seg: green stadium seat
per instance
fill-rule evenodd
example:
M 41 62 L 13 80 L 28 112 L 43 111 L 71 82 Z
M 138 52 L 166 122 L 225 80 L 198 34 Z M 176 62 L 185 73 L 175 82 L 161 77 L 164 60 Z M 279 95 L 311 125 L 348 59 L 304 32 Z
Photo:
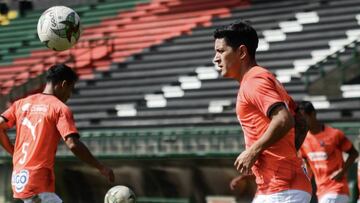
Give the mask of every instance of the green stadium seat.
M 10 49 L 18 48 L 22 46 L 22 42 L 14 42 L 10 43 L 1 43 L 0 45 L 0 49 L 8 49 L 12 48 Z

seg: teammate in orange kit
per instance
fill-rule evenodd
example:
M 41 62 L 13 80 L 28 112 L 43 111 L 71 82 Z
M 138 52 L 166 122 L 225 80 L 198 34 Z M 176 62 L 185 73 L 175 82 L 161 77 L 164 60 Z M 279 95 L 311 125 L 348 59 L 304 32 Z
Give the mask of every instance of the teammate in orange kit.
M 335 203 L 347 203 L 349 199 L 349 190 L 346 175 L 346 173 L 349 168 L 354 162 L 358 156 L 358 152 L 353 146 L 351 142 L 346 138 L 343 132 L 337 129 L 333 128 L 318 121 L 316 117 L 316 111 L 311 102 L 305 101 L 299 102 L 299 109 L 306 119 L 309 127 L 309 131 L 300 150 L 303 157 L 309 165 L 314 176 L 317 188 L 317 196 L 320 203 L 326 203 L 330 202 Z M 342 152 L 346 152 L 349 155 L 346 161 L 343 160 Z
M 358 191 L 359 195 L 358 193 L 358 198 L 357 203 L 360 203 L 360 163 L 359 162 L 360 160 L 358 160 L 357 167 L 357 183 Z
M 111 181 L 114 181 L 114 174 L 112 170 L 95 159 L 88 149 L 79 139 L 79 135 L 74 122 L 73 115 L 70 109 L 65 103 L 71 95 L 76 81 L 78 77 L 74 71 L 64 64 L 58 64 L 51 67 L 47 72 L 47 82 L 44 91 L 41 93 L 32 95 L 14 102 L 0 117 L 0 133 L 2 146 L 13 156 L 13 162 L 12 185 L 14 197 L 21 199 L 26 203 L 37 202 L 41 200 L 42 203 L 61 203 L 62 201 L 55 193 L 54 161 L 58 143 L 62 138 L 73 153 L 83 161 L 98 169 L 100 173 Z M 14 126 L 16 126 L 16 135 L 15 146 L 10 142 L 5 130 Z
M 240 86 L 237 98 L 236 107 L 237 116 L 244 132 L 246 148 L 237 158 L 234 164 L 237 170 L 244 175 L 253 173 L 256 177 L 257 189 L 257 193 L 253 202 L 282 203 L 305 203 L 310 201 L 311 195 L 311 185 L 301 166 L 302 162 L 296 152 L 302 141 L 295 146 L 296 139 L 294 126 L 296 113 L 296 104 L 288 94 L 282 85 L 278 82 L 273 74 L 264 68 L 257 65 L 255 57 L 255 53 L 258 45 L 258 37 L 256 32 L 251 26 L 244 22 L 238 22 L 215 30 L 214 34 L 215 42 L 215 51 L 214 62 L 220 70 L 223 77 L 235 79 L 239 82 Z

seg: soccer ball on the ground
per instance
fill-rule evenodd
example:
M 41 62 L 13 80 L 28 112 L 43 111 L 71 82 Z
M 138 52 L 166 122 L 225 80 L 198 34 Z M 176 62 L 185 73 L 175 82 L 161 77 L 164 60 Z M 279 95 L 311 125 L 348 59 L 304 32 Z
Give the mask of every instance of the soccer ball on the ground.
M 79 40 L 81 32 L 80 18 L 76 12 L 70 8 L 63 6 L 55 6 L 46 10 L 41 16 L 38 21 L 37 28 L 37 33 L 40 40 L 42 42 L 49 48 L 55 51 L 61 51 L 66 50 L 70 48 Z
M 111 188 L 106 194 L 104 199 L 104 203 L 136 203 L 136 198 L 134 192 L 126 186 L 119 185 Z

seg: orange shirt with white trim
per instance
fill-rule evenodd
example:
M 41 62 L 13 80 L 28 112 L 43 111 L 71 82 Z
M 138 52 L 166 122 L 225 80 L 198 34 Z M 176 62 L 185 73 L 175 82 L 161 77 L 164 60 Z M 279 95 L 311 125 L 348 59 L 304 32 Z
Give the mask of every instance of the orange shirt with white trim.
M 12 184 L 14 197 L 24 199 L 43 192 L 55 192 L 54 161 L 58 144 L 61 138 L 64 139 L 71 134 L 78 134 L 74 121 L 72 112 L 66 105 L 53 95 L 39 93 L 27 97 L 14 102 L 2 115 L 5 119 L 9 128 L 16 126 L 16 136 L 13 159 L 13 165 Z
M 269 113 L 271 112 L 272 108 L 280 104 L 285 105 L 294 116 L 296 105 L 280 82 L 278 82 L 273 74 L 267 70 L 259 66 L 255 66 L 246 73 L 241 81 L 237 99 L 236 110 L 238 118 L 244 132 L 246 148 L 248 148 L 262 136 L 268 128 L 271 121 Z M 301 159 L 297 155 L 295 145 L 295 131 L 293 127 L 286 135 L 270 147 L 262 152 L 252 168 L 253 173 L 256 177 L 256 181 L 258 188 L 257 194 L 271 194 L 290 189 L 295 189 L 305 191 L 311 193 L 311 184 L 304 172 Z
M 331 180 L 330 176 L 334 172 L 342 168 L 345 164 L 343 159 L 342 152 L 345 152 L 351 149 L 353 145 L 346 137 L 343 132 L 337 129 L 325 125 L 324 130 L 319 133 L 314 135 L 309 131 L 303 144 L 301 148 L 301 153 L 304 158 L 306 158 L 314 175 L 316 183 L 317 189 L 317 196 L 320 197 L 327 193 L 333 193 L 349 195 L 349 191 L 346 174 L 341 181 Z

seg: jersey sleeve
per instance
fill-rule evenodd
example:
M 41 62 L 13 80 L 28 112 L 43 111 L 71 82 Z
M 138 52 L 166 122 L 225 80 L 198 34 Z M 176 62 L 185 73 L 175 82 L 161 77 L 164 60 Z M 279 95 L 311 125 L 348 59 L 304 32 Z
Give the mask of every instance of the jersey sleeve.
M 78 131 L 75 125 L 73 114 L 69 108 L 68 107 L 63 107 L 59 113 L 59 116 L 57 121 L 56 126 L 59 132 L 63 139 L 67 138 L 65 137 L 71 134 L 78 134 Z
M 246 100 L 252 104 L 260 110 L 265 116 L 269 117 L 272 109 L 278 105 L 282 104 L 286 105 L 280 94 L 277 90 L 277 88 L 273 80 L 272 80 L 268 77 L 263 77 L 259 76 L 251 79 L 252 80 L 247 81 L 245 95 Z
M 2 114 L 0 115 L 6 120 L 8 128 L 12 128 L 16 123 L 16 104 L 15 102 Z
M 343 132 L 339 130 L 337 130 L 338 132 L 338 146 L 340 150 L 345 152 L 351 149 L 352 145 L 353 146 L 351 141 L 347 138 Z

